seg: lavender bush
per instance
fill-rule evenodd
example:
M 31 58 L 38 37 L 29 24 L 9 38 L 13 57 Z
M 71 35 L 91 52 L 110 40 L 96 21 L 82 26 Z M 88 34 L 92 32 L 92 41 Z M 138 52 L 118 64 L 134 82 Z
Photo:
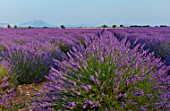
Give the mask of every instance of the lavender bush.
M 34 102 L 32 108 L 38 110 L 57 110 L 61 111 L 66 110 L 73 110 L 75 111 L 88 110 L 97 111 L 95 110 L 106 111 L 116 111 L 114 110 L 120 111 L 124 110 L 145 111 L 147 110 L 152 111 L 168 110 L 170 106 L 169 100 L 170 98 L 169 94 L 170 90 L 169 88 L 170 82 L 169 84 L 170 77 L 165 74 L 169 68 L 163 64 L 159 58 L 155 58 L 153 53 L 147 54 L 149 50 L 143 50 L 141 49 L 138 53 L 139 44 L 130 50 L 131 43 L 125 40 L 119 42 L 114 36 L 105 34 L 106 35 L 100 35 L 99 39 L 92 38 L 88 40 L 88 45 L 86 50 L 83 45 L 78 46 L 78 48 L 73 47 L 73 50 L 67 53 L 68 59 L 62 61 L 54 60 L 55 64 L 60 68 L 56 69 L 52 67 L 50 73 L 47 78 L 51 82 L 46 84 L 43 91 L 43 95 L 37 95 L 39 96 Z
M 8 70 L 3 67 L 0 67 L 0 110 L 4 110 L 11 107 L 11 99 L 16 96 L 15 95 L 14 89 L 12 85 L 9 81 L 10 81 L 9 72 Z
M 156 57 L 161 57 L 162 60 L 166 62 L 165 63 L 166 65 L 170 65 L 170 34 L 170 28 L 126 28 L 128 29 L 120 30 L 115 30 L 109 29 L 109 31 L 113 33 L 119 40 L 121 40 L 126 37 L 127 37 L 127 39 L 133 43 L 136 39 L 137 37 L 138 39 L 138 43 L 142 44 L 146 44 L 145 45 L 144 49 L 150 49 L 150 51 L 154 51 Z
M 68 44 L 64 44 L 64 46 L 61 42 L 59 45 L 60 50 L 65 53 L 69 52 L 69 49 L 70 51 L 72 46 Z
M 50 62 L 46 59 L 47 57 L 46 53 L 45 52 L 42 56 L 42 53 L 29 50 L 24 50 L 23 48 L 19 49 L 15 48 L 10 48 L 3 50 L 1 53 L 2 58 L 10 63 L 10 68 L 13 74 L 13 78 L 17 78 L 15 79 L 18 80 L 13 82 L 18 82 L 20 84 L 26 84 L 35 82 L 39 82 L 43 80 L 44 79 L 44 75 L 47 75 L 50 68 L 50 63 L 47 62 Z

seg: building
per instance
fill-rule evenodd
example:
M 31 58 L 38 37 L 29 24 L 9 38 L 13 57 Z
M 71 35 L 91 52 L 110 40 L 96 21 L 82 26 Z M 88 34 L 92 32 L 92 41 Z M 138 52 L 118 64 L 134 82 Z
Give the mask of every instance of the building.
M 0 23 L 0 28 L 7 28 L 9 24 L 10 23 Z

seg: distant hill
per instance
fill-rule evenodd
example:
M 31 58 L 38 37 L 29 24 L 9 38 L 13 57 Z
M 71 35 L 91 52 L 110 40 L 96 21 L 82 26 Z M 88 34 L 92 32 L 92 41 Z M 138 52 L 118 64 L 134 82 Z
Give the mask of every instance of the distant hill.
M 18 25 L 20 27 L 28 27 L 28 26 L 40 28 L 45 27 L 57 27 L 54 25 L 49 24 L 42 20 L 32 20 L 34 21 L 25 22 Z

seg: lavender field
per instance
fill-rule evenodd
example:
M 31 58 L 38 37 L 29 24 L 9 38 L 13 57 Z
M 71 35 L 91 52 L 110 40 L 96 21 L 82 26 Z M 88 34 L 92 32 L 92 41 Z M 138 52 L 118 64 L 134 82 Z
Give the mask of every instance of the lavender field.
M 26 28 L 8 29 L 0 29 L 0 111 L 16 111 L 23 108 L 26 111 L 32 110 L 39 111 L 116 111 L 169 111 L 170 107 L 170 28 L 150 28 L 112 28 L 76 29 L 35 28 L 30 29 Z M 18 93 L 17 92 L 18 86 L 26 84 L 40 84 L 43 83 L 41 93 L 37 93 L 29 103 L 15 104 L 15 99 Z

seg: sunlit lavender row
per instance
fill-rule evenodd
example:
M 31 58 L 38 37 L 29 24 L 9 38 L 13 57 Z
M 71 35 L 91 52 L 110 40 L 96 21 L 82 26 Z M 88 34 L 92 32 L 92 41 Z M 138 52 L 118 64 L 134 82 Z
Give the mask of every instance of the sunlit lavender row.
M 138 111 L 167 111 L 170 107 L 170 87 L 169 89 L 170 81 L 170 77 L 168 73 L 170 62 L 170 28 L 129 28 L 125 29 L 120 29 L 1 29 L 0 32 L 0 66 L 0 109 L 9 109 L 13 107 L 10 101 L 15 95 L 16 87 L 21 84 L 26 84 L 37 83 L 47 81 L 47 83 L 43 87 L 42 94 L 37 94 L 37 97 L 30 103 L 29 108 L 38 111 L 59 111 L 67 110 L 78 111 L 117 111 L 129 110 Z

